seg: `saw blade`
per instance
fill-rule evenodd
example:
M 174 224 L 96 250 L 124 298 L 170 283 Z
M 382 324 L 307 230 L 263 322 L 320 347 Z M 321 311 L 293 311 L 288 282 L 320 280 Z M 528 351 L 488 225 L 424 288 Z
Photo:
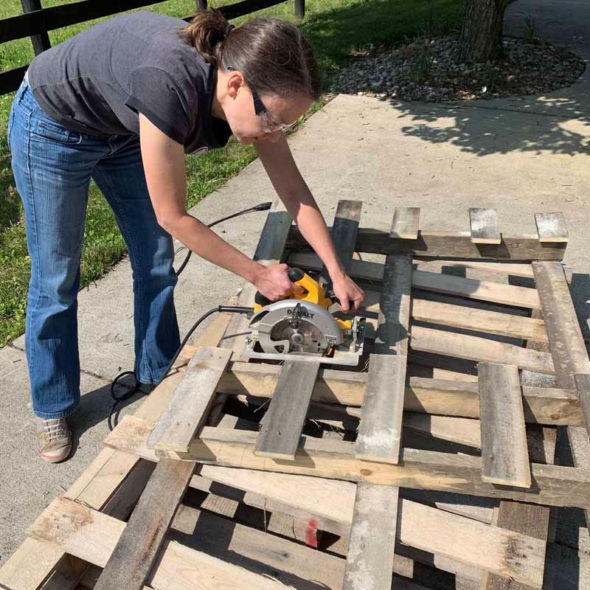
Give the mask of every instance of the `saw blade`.
M 311 322 L 301 319 L 296 323 L 298 324 L 295 328 L 293 320 L 286 319 L 277 323 L 272 329 L 270 335 L 271 340 L 281 346 L 286 340 L 289 344 L 289 352 L 295 352 L 317 354 L 323 354 L 327 349 L 329 344 L 326 340 L 321 330 Z

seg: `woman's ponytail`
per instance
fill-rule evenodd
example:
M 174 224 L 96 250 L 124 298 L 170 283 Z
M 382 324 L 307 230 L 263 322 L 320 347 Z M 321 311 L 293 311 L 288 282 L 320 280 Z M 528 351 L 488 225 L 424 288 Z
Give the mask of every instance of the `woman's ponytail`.
M 217 10 L 199 10 L 190 23 L 180 31 L 180 36 L 183 40 L 196 49 L 206 62 L 212 65 L 218 65 L 220 46 L 226 37 L 229 30 L 229 24 L 221 12 Z

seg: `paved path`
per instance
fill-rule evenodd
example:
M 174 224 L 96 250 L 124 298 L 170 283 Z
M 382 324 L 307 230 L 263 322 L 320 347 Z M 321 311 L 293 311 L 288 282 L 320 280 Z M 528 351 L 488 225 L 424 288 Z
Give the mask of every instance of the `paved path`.
M 589 273 L 590 161 L 590 76 L 587 72 L 573 87 L 546 96 L 480 102 L 470 105 L 446 106 L 404 103 L 394 105 L 368 97 L 340 95 L 315 115 L 290 139 L 294 154 L 327 219 L 331 219 L 338 199 L 361 199 L 365 204 L 362 223 L 387 228 L 394 206 L 422 206 L 422 228 L 467 229 L 469 206 L 496 207 L 501 230 L 507 234 L 534 233 L 534 212 L 562 210 L 565 214 L 572 237 L 565 260 L 574 271 L 574 290 L 580 299 L 590 298 Z M 33 430 L 22 338 L 0 352 L 0 499 L 0 563 L 22 542 L 25 528 L 53 498 L 69 486 L 98 452 L 107 430 L 105 420 L 110 404 L 108 384 L 121 370 L 132 368 L 132 298 L 129 262 L 125 260 L 102 280 L 80 293 L 79 312 L 83 399 L 74 424 L 77 447 L 74 459 L 55 467 L 38 461 L 32 450 Z M 507 18 L 507 31 L 516 33 L 531 10 L 542 35 L 570 48 L 590 59 L 590 0 L 521 1 L 511 6 Z M 177 286 L 176 297 L 182 334 L 207 309 L 225 301 L 240 286 L 241 279 L 194 257 Z M 273 198 L 273 191 L 260 163 L 255 162 L 192 210 L 205 223 L 232 212 Z M 251 256 L 266 214 L 256 213 L 217 227 L 225 238 Z M 572 515 L 573 525 L 560 533 L 567 544 L 588 550 L 587 538 L 580 533 L 578 516 Z

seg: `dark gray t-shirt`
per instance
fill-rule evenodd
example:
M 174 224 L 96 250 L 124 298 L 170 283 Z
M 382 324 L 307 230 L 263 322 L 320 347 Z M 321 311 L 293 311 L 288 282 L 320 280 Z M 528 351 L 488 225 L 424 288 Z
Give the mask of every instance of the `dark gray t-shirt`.
M 217 77 L 217 69 L 205 62 L 197 51 L 179 38 L 178 31 L 187 24 L 183 20 L 146 11 L 111 18 L 88 29 L 36 57 L 29 67 L 29 83 L 36 99 L 48 115 L 70 129 L 96 136 L 139 134 L 138 112 L 142 113 L 165 134 L 183 145 L 187 154 L 225 145 L 231 133 L 228 123 L 212 116 L 211 108 Z

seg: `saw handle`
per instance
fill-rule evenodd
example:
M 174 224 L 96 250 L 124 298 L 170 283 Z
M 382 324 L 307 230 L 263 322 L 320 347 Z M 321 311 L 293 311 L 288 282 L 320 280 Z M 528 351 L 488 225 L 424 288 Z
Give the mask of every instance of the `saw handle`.
M 300 268 L 291 267 L 287 270 L 288 278 L 292 283 L 296 283 L 304 278 L 305 274 Z M 272 302 L 258 291 L 257 291 L 255 295 L 255 304 L 257 305 L 264 306 L 268 305 Z

